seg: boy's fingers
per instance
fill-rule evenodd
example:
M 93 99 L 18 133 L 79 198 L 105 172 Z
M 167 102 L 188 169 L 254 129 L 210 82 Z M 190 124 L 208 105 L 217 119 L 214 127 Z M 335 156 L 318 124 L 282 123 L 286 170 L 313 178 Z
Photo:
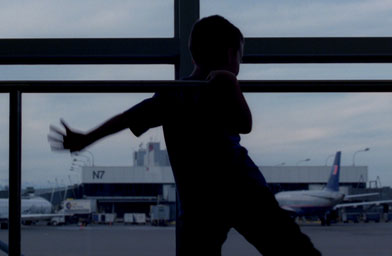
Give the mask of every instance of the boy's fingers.
M 52 147 L 52 145 L 55 146 L 59 146 L 60 148 L 60 146 L 64 148 L 64 146 L 63 142 L 61 142 L 49 140 L 49 143 Z
M 50 131 L 55 132 L 53 133 L 58 134 L 62 136 L 65 136 L 65 133 L 63 131 L 56 127 L 52 125 L 50 125 Z
M 51 144 L 50 146 L 52 151 L 62 151 L 67 150 L 61 145 L 63 144 Z
M 63 119 L 60 119 L 61 124 L 63 125 L 67 133 L 71 130 L 70 129 L 66 123 Z
M 49 142 L 54 142 L 63 143 L 63 140 L 59 138 L 54 137 L 50 135 L 48 135 L 47 138 Z

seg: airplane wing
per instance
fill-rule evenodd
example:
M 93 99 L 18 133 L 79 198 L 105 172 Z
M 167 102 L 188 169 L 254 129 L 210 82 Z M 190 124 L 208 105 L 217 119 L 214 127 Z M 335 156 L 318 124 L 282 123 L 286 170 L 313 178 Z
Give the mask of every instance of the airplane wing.
M 329 196 L 315 195 L 308 195 L 306 196 L 312 197 L 324 199 L 331 200 L 336 199 L 333 197 Z
M 290 212 L 296 213 L 296 210 L 295 209 L 288 206 L 281 206 L 282 209 Z
M 49 220 L 54 217 L 62 217 L 66 215 L 62 214 L 22 214 L 21 217 L 22 220 L 25 221 L 29 220 L 30 221 L 47 220 Z
M 392 200 L 382 200 L 378 201 L 370 201 L 366 202 L 348 203 L 338 204 L 334 206 L 334 209 L 349 207 L 354 207 L 366 205 L 375 205 L 388 204 L 392 204 Z
M 379 193 L 365 193 L 361 194 L 357 194 L 349 195 L 345 195 L 344 200 L 349 200 L 353 198 L 363 197 L 367 197 L 372 196 L 379 195 Z

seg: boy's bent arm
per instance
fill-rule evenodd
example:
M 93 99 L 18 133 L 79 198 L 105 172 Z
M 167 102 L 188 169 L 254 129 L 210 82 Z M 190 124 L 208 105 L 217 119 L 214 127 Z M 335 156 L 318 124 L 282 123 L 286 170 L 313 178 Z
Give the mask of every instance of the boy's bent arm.
M 212 71 L 208 77 L 209 83 L 209 87 L 211 88 L 213 99 L 212 97 L 211 107 L 216 111 L 212 111 L 213 115 L 216 115 L 217 120 L 221 122 L 231 131 L 245 134 L 250 132 L 252 128 L 252 117 L 251 112 L 237 80 L 235 75 L 227 71 Z

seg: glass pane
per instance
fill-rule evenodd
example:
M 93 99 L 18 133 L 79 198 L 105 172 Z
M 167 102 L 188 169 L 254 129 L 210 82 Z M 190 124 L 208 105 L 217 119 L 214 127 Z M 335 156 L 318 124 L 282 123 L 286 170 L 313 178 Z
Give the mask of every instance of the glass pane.
M 0 202 L 1 206 L 0 213 L 0 241 L 8 244 L 8 236 L 7 221 L 9 210 L 8 203 L 9 173 L 9 123 L 9 94 L 1 93 L 0 96 L 0 141 L 3 143 L 0 143 Z
M 276 94 L 266 93 L 268 94 L 248 93 L 246 97 L 253 113 L 254 121 L 254 128 L 252 134 L 244 136 L 244 141 L 259 164 L 272 166 L 284 162 L 288 165 L 295 165 L 300 159 L 311 158 L 310 162 L 305 164 L 323 166 L 328 156 L 338 150 L 343 150 L 342 165 L 353 165 L 353 153 L 363 148 L 372 148 L 369 152 L 358 154 L 355 164 L 369 165 L 369 179 L 375 179 L 378 175 L 385 185 L 392 185 L 392 176 L 387 170 L 391 160 L 388 155 L 392 153 L 392 93 L 330 93 L 286 94 L 282 93 Z M 327 163 L 331 165 L 331 160 Z
M 390 28 L 392 24 L 392 20 L 390 15 L 392 8 L 391 1 L 379 0 L 372 1 L 366 0 L 354 1 L 350 0 L 338 1 L 334 0 L 330 1 L 319 0 L 313 1 L 304 0 L 294 1 L 275 1 L 271 0 L 263 1 L 255 1 L 251 0 L 237 1 L 233 0 L 225 1 L 215 1 L 201 0 L 201 17 L 217 14 L 221 15 L 227 18 L 242 30 L 245 36 L 250 37 L 329 37 L 340 36 L 344 37 L 357 36 L 392 36 Z
M 0 165 L 0 189 L 3 190 L 7 189 L 8 185 L 8 175 L 9 164 L 8 166 L 9 157 L 8 153 L 9 149 L 8 145 L 9 129 L 9 94 L 1 93 L 0 96 L 0 137 L 2 142 L 4 142 L 0 144 L 0 154 L 1 158 Z
M 0 38 L 91 38 L 104 37 L 108 38 L 119 37 L 171 37 L 174 35 L 173 30 L 174 25 L 173 0 L 150 0 L 146 1 L 140 0 L 125 1 L 121 0 L 108 1 L 102 0 L 83 0 L 85 1 L 71 0 L 66 1 L 58 0 L 53 1 L 41 0 L 37 0 L 33 2 L 27 1 L 2 1 L 0 12 Z
M 23 94 L 23 137 L 22 186 L 26 204 L 34 198 L 39 197 L 52 205 L 52 213 L 68 213 L 66 217 L 43 218 L 38 221 L 24 218 L 22 229 L 22 252 L 27 255 L 49 255 L 65 253 L 75 255 L 127 255 L 131 252 L 138 254 L 146 253 L 153 255 L 163 252 L 174 255 L 175 245 L 174 228 L 172 223 L 168 223 L 168 227 L 163 228 L 150 226 L 150 207 L 158 202 L 167 203 L 163 192 L 171 188 L 163 188 L 163 184 L 132 184 L 132 180 L 121 178 L 119 184 L 104 183 L 106 176 L 100 176 L 102 171 L 115 174 L 120 167 L 132 173 L 135 165 L 135 152 L 147 147 L 149 142 L 160 142 L 160 152 L 165 150 L 161 128 L 153 129 L 139 137 L 135 137 L 128 129 L 95 144 L 78 156 L 67 153 L 52 152 L 48 143 L 49 125 L 54 125 L 60 128 L 59 119 L 63 118 L 72 128 L 82 131 L 88 131 L 115 115 L 124 111 L 146 98 L 151 97 L 152 93 L 80 94 Z M 146 67 L 120 66 L 112 67 L 62 66 L 57 71 L 55 66 L 30 67 L 29 74 L 43 70 L 40 76 L 33 76 L 34 79 L 49 79 L 43 74 L 52 73 L 50 79 L 131 79 L 174 79 L 173 66 L 150 66 Z M 138 222 L 132 221 L 130 226 L 124 223 L 125 213 L 138 214 Z M 86 182 L 84 175 L 96 173 L 103 179 L 95 183 Z M 173 220 L 174 204 L 172 200 L 168 205 Z M 20 69 L 11 79 L 23 73 Z M 57 226 L 47 226 L 48 222 Z M 151 243 L 157 246 L 151 247 Z
M 159 80 L 169 80 L 173 79 L 174 69 L 174 65 L 8 65 L 0 65 L 0 76 L 1 80 Z
M 51 152 L 47 139 L 50 124 L 60 128 L 59 119 L 63 118 L 71 128 L 83 131 L 87 131 L 113 116 L 124 111 L 153 94 L 23 94 L 23 139 L 22 186 L 25 194 L 33 189 L 35 196 L 39 196 L 50 202 L 57 213 L 61 213 L 62 208 L 73 217 L 44 219 L 31 225 L 27 220 L 22 227 L 22 250 L 27 255 L 51 255 L 60 251 L 78 255 L 127 255 L 131 252 L 157 254 L 162 251 L 167 252 L 172 255 L 175 249 L 173 224 L 164 229 L 152 227 L 149 223 L 125 225 L 124 221 L 125 213 L 142 214 L 145 218 L 150 216 L 150 207 L 157 204 L 158 196 L 155 192 L 162 194 L 162 185 L 148 184 L 132 185 L 133 180 L 121 177 L 121 184 L 113 184 L 105 182 L 104 172 L 116 175 L 116 169 L 124 169 L 131 173 L 135 165 L 134 155 L 142 144 L 144 149 L 149 142 L 161 142 L 161 148 L 165 149 L 161 128 L 152 129 L 140 137 L 135 137 L 128 129 L 95 144 L 78 156 L 72 156 L 68 153 Z M 100 180 L 92 184 L 83 179 L 84 172 L 97 173 Z M 88 214 L 77 212 L 76 207 L 86 207 L 86 202 L 94 205 Z M 47 226 L 47 223 L 63 224 L 63 220 L 67 222 L 62 226 Z M 111 222 L 109 216 L 117 215 Z M 136 195 L 130 188 L 136 187 Z M 143 200 L 142 196 L 152 198 Z M 84 221 L 88 221 L 88 227 L 85 226 Z M 157 246 L 151 247 L 151 243 Z
M 280 93 L 249 93 L 245 95 L 253 115 L 253 131 L 248 135 L 242 136 L 242 143 L 249 151 L 250 155 L 262 172 L 274 193 L 293 190 L 322 190 L 328 181 L 335 152 L 342 150 L 340 182 L 339 191 L 347 195 L 354 194 L 377 193 L 372 197 L 365 197 L 350 201 L 340 201 L 340 204 L 358 202 L 370 203 L 368 206 L 344 207 L 332 212 L 334 217 L 331 226 L 321 226 L 318 215 L 312 215 L 297 219 L 302 231 L 309 235 L 314 244 L 325 255 L 343 255 L 360 252 L 364 255 L 372 254 L 372 249 L 381 255 L 388 255 L 390 248 L 389 242 L 384 238 L 384 234 L 391 235 L 389 223 L 384 223 L 392 217 L 390 204 L 376 205 L 379 200 L 391 200 L 392 175 L 390 171 L 392 150 L 392 93 L 294 93 L 290 94 Z M 304 208 L 310 209 L 317 204 L 318 200 L 308 200 L 305 191 L 300 195 L 291 194 L 290 208 L 295 209 L 301 200 L 306 200 Z M 288 205 L 283 201 L 279 201 L 283 207 Z M 352 224 L 359 221 L 359 224 Z
M 262 80 L 339 80 L 384 79 L 392 79 L 392 75 L 390 71 L 392 68 L 392 64 L 241 64 L 241 71 L 239 75 L 239 79 Z

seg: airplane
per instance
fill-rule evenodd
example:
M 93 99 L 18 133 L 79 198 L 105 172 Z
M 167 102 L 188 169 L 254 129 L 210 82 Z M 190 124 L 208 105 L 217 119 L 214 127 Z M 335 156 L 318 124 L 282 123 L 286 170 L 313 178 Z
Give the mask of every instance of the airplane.
M 322 225 L 330 225 L 330 213 L 337 208 L 352 207 L 363 205 L 370 205 L 391 204 L 392 200 L 386 200 L 352 203 L 340 203 L 344 200 L 360 197 L 378 195 L 378 193 L 371 193 L 351 195 L 345 195 L 339 192 L 339 181 L 340 167 L 341 153 L 339 150 L 335 156 L 334 164 L 333 164 L 328 182 L 325 188 L 321 190 L 286 191 L 275 194 L 275 197 L 281 208 L 289 212 L 293 216 L 318 216 Z
M 55 214 L 51 213 L 52 211 L 52 204 L 44 198 L 40 197 L 30 197 L 32 198 L 21 199 L 21 219 L 23 223 L 28 224 L 33 223 L 31 222 L 42 220 L 46 220 L 50 221 L 54 217 L 64 216 L 64 214 Z M 0 224 L 2 230 L 8 228 L 9 201 L 8 198 L 0 199 Z

